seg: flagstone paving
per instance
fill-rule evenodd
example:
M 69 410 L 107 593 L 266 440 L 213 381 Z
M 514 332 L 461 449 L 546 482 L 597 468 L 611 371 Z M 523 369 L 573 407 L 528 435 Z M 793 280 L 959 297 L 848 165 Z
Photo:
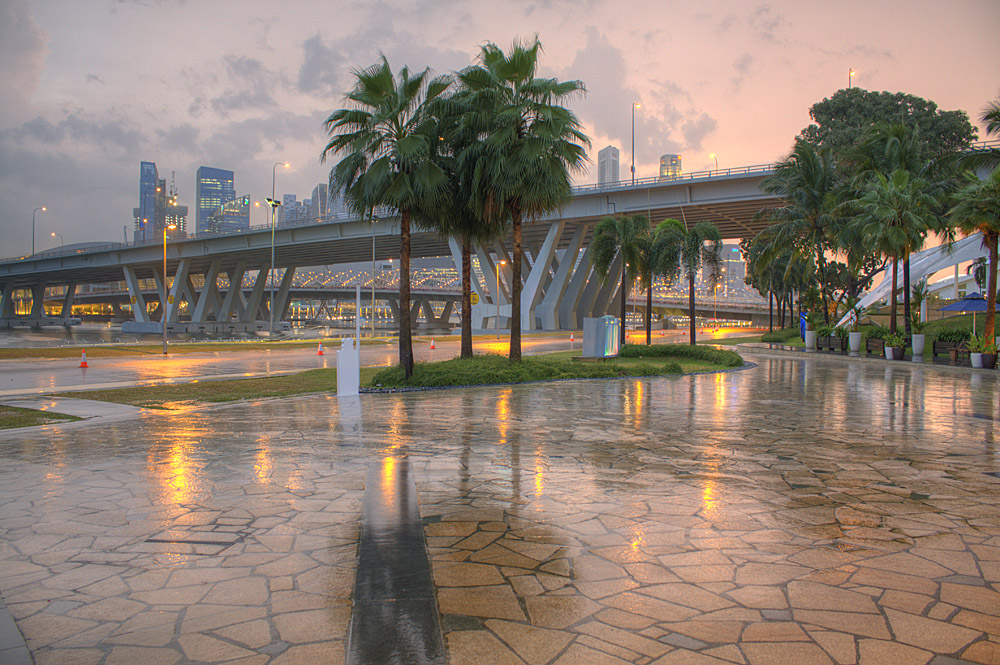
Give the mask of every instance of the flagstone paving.
M 147 413 L 127 420 L 0 433 L 0 592 L 37 663 L 339 663 L 346 657 L 366 474 L 373 460 L 390 470 L 404 456 L 412 469 L 449 663 L 702 665 L 1000 663 L 1000 373 L 942 371 L 931 367 L 760 357 L 756 369 L 728 374 L 634 380 L 582 381 L 338 399 L 307 397 L 170 413 Z

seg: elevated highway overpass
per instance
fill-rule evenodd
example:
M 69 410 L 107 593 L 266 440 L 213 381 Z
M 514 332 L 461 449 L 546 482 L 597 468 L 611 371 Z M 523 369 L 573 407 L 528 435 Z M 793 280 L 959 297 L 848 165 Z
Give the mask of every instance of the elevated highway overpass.
M 272 288 L 275 322 L 285 317 L 293 295 L 293 280 L 296 268 L 393 259 L 399 256 L 398 219 L 388 218 L 374 221 L 351 219 L 277 227 L 273 233 L 274 273 L 271 281 L 271 226 L 252 227 L 249 231 L 200 236 L 162 242 L 99 246 L 77 251 L 54 252 L 0 261 L 0 326 L 68 324 L 79 285 L 125 282 L 135 329 L 157 329 L 165 319 L 168 330 L 235 332 L 267 329 Z M 558 212 L 524 224 L 525 257 L 522 272 L 522 319 L 526 329 L 579 329 L 583 318 L 616 311 L 621 297 L 616 280 L 606 283 L 595 274 L 590 263 L 590 244 L 595 224 L 604 216 L 615 213 L 646 214 L 653 224 L 672 216 L 690 225 L 704 220 L 716 223 L 725 238 L 737 238 L 758 232 L 765 225 L 753 218 L 761 208 L 779 202 L 759 190 L 760 183 L 774 171 L 771 164 L 690 174 L 671 180 L 648 178 L 626 183 L 576 188 L 570 201 Z M 501 327 L 508 325 L 510 314 L 511 248 L 509 240 L 474 248 L 480 270 L 472 285 L 480 301 L 473 310 L 474 327 L 492 327 L 491 319 L 499 315 Z M 457 244 L 431 232 L 417 230 L 411 238 L 411 257 L 461 256 Z M 63 295 L 60 310 L 48 314 L 43 306 L 47 291 L 56 287 Z M 15 312 L 16 291 L 29 291 L 30 312 Z M 166 308 L 148 302 L 148 292 L 161 293 L 168 284 Z M 229 284 L 251 283 L 249 290 L 229 288 Z M 180 320 L 182 302 L 191 320 Z M 619 264 L 612 266 L 611 273 L 621 272 Z M 497 268 L 502 279 L 497 290 Z M 166 275 L 162 268 L 166 251 Z

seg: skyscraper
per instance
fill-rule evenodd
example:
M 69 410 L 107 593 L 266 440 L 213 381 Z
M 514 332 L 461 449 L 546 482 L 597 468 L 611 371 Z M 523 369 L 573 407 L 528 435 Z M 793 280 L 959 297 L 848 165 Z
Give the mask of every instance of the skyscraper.
M 246 195 L 237 197 L 220 205 L 209 217 L 204 231 L 216 233 L 247 230 L 249 226 L 250 197 Z
M 237 198 L 234 185 L 234 172 L 206 166 L 202 166 L 197 170 L 196 181 L 196 229 L 197 233 L 209 232 L 211 225 L 210 219 L 219 207 Z M 249 229 L 249 215 L 247 215 L 246 223 L 242 228 Z
M 620 154 L 618 149 L 610 145 L 598 152 L 598 185 L 618 183 L 620 179 L 619 174 L 619 164 Z
M 676 179 L 682 175 L 682 160 L 681 155 L 675 154 L 663 154 L 660 159 L 660 164 L 659 175 L 661 179 Z
M 152 162 L 140 161 L 140 177 L 139 206 L 133 210 L 134 216 L 134 242 L 141 242 L 155 237 L 154 228 L 156 217 L 156 203 L 157 185 L 159 181 L 156 164 Z
M 311 203 L 310 220 L 314 222 L 324 220 L 328 213 L 328 185 L 325 183 L 320 183 L 312 191 Z

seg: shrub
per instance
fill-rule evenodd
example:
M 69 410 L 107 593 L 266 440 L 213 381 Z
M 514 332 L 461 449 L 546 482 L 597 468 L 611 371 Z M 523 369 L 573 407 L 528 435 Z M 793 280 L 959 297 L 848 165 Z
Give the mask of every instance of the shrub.
M 636 358 L 642 357 L 675 358 L 682 358 L 703 361 L 730 367 L 741 367 L 743 363 L 743 358 L 733 351 L 722 350 L 706 346 L 694 346 L 678 344 L 637 345 L 627 344 L 620 351 L 620 356 Z
M 888 333 L 881 339 L 883 339 L 885 346 L 896 348 L 905 348 L 906 344 L 906 340 L 905 336 L 899 333 Z
M 779 343 L 799 338 L 800 334 L 798 328 L 785 328 L 766 333 L 762 336 L 762 342 Z
M 850 331 L 847 327 L 839 326 L 834 328 L 834 332 L 835 336 L 839 339 L 843 339 L 848 338 Z
M 972 335 L 970 330 L 964 329 L 951 329 L 938 332 L 936 336 L 937 341 L 958 343 L 966 341 L 970 339 Z
M 834 330 L 834 326 L 828 325 L 819 325 L 816 330 L 818 338 L 828 337 L 832 335 Z
M 866 338 L 873 339 L 881 339 L 884 341 L 890 333 L 889 328 L 885 326 L 874 325 L 870 326 L 865 326 L 861 328 Z

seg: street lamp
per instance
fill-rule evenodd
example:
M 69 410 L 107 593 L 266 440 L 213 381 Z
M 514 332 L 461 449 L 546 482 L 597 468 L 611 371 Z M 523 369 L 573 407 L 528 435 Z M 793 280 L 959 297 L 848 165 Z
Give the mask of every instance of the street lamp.
M 715 153 L 710 153 L 710 157 L 714 159 L 715 161 L 715 168 L 717 174 L 719 169 L 718 165 L 718 161 L 717 156 Z
M 162 343 L 162 351 L 163 355 L 167 355 L 167 325 L 168 321 L 167 300 L 167 257 L 166 253 L 167 245 L 167 231 L 177 229 L 176 223 L 164 226 L 163 233 L 163 290 L 161 299 Z
M 506 261 L 499 261 L 496 265 L 496 276 L 497 280 L 496 299 L 496 339 L 499 340 L 499 310 L 500 306 L 499 302 L 500 298 L 500 266 L 506 264 Z
M 852 86 L 852 80 L 856 73 L 851 67 L 849 70 L 849 76 L 848 80 L 849 84 L 848 88 L 850 89 Z
M 631 139 L 631 167 L 632 185 L 635 185 L 635 162 L 634 158 L 635 140 L 634 142 L 635 134 L 635 108 L 641 108 L 640 103 L 633 102 L 632 105 Z
M 50 235 L 52 237 L 59 237 L 60 241 L 60 248 L 64 248 L 64 239 L 62 235 L 58 233 L 54 232 L 51 232 Z
M 32 257 L 35 253 L 35 216 L 38 211 L 47 211 L 46 207 L 42 206 L 34 209 L 32 213 Z
M 375 263 L 376 259 L 375 254 L 375 244 L 376 240 L 375 235 L 375 229 L 376 225 L 379 220 L 378 216 L 373 215 L 371 216 L 372 226 L 372 285 L 371 289 L 372 293 L 371 298 L 371 322 L 372 338 L 374 341 L 375 335 L 375 306 L 376 300 L 375 289 Z
M 273 163 L 272 170 L 272 197 L 266 201 L 271 207 L 271 240 L 270 255 L 269 278 L 270 291 L 269 306 L 269 341 L 273 341 L 274 303 L 274 287 L 273 283 L 274 275 L 275 249 L 274 245 L 275 241 L 275 210 L 280 203 L 275 199 L 275 174 L 277 166 L 283 166 L 287 169 L 290 165 L 286 162 Z

